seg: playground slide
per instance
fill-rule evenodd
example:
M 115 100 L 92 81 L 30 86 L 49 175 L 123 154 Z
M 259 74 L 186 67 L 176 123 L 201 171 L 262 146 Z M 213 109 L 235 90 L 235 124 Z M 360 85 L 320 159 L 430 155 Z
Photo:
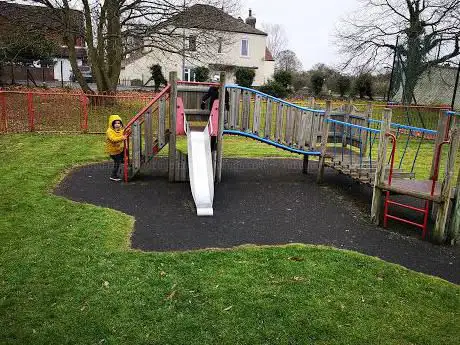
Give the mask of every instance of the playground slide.
M 198 216 L 213 216 L 214 176 L 212 161 L 210 139 L 209 128 L 208 130 L 209 123 L 203 130 L 203 127 L 191 127 L 187 122 L 187 136 L 188 154 L 189 174 L 191 190 L 196 206 Z

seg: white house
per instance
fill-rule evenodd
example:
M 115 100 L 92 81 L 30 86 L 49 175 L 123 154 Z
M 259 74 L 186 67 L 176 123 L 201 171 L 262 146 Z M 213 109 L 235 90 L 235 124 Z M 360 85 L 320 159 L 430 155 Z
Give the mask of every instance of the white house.
M 187 52 L 186 57 L 180 54 L 166 53 L 158 49 L 145 48 L 140 52 L 127 57 L 123 62 L 120 77 L 121 82 L 140 80 L 145 83 L 150 79 L 150 65 L 159 64 L 162 68 L 163 73 L 166 79 L 170 71 L 176 71 L 181 80 L 194 81 L 193 71 L 195 67 L 202 66 L 209 68 L 211 78 L 217 75 L 222 71 L 226 71 L 233 79 L 228 82 L 234 82 L 234 72 L 239 66 L 254 69 L 255 73 L 254 86 L 262 85 L 274 74 L 274 61 L 271 54 L 267 48 L 267 34 L 255 27 L 256 21 L 250 10 L 248 18 L 244 21 L 240 18 L 235 18 L 215 7 L 209 5 L 197 4 L 185 10 L 171 19 L 169 23 L 180 29 L 182 33 L 179 44 L 183 41 L 184 48 Z

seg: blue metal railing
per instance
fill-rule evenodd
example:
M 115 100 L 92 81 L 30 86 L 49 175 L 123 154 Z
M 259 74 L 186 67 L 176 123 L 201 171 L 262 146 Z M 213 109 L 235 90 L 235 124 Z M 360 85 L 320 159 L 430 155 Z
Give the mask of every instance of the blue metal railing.
M 326 112 L 323 110 L 319 110 L 300 106 L 286 101 L 267 94 L 261 92 L 257 90 L 252 89 L 245 87 L 240 86 L 238 85 L 228 84 L 224 86 L 228 89 L 239 89 L 251 92 L 252 93 L 257 94 L 265 98 L 270 99 L 275 102 L 276 102 L 287 105 L 300 110 L 319 114 L 323 114 Z

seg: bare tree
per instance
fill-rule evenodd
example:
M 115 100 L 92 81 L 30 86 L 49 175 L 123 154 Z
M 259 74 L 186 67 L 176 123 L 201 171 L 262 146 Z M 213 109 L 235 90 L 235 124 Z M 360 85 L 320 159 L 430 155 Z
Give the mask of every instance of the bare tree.
M 268 34 L 267 41 L 267 46 L 276 62 L 277 58 L 278 59 L 280 52 L 287 49 L 288 39 L 285 32 L 284 27 L 278 24 L 264 23 L 262 25 L 263 31 Z
M 30 0 L 62 12 L 62 21 L 64 41 L 69 50 L 69 59 L 77 80 L 85 92 L 93 92 L 85 81 L 77 65 L 75 47 L 75 38 L 78 34 L 70 24 L 76 12 L 71 8 L 71 4 L 82 13 L 84 24 L 84 33 L 88 54 L 98 91 L 116 91 L 123 58 L 130 54 L 152 50 L 157 50 L 167 54 L 178 54 L 198 60 L 205 58 L 199 55 L 214 54 L 212 49 L 200 49 L 200 47 L 212 45 L 217 46 L 218 41 L 227 38 L 215 34 L 216 23 L 207 22 L 201 15 L 202 20 L 198 24 L 195 15 L 180 15 L 200 1 L 193 0 L 80 0 L 76 1 L 62 0 Z M 184 49 L 185 29 L 192 30 L 197 38 L 195 49 Z M 225 1 L 224 11 L 231 13 L 239 8 L 239 0 Z M 213 0 L 205 2 L 208 5 L 222 6 L 222 1 Z
M 278 55 L 277 61 L 276 59 L 275 62 L 275 66 L 276 70 L 282 70 L 292 72 L 296 72 L 301 70 L 302 68 L 302 64 L 293 51 L 289 50 L 282 50 Z
M 389 63 L 394 52 L 404 61 L 402 67 L 405 78 L 403 97 L 404 103 L 411 103 L 417 81 L 424 72 L 434 66 L 445 62 L 460 54 L 459 44 L 460 36 L 460 0 L 361 0 L 363 6 L 355 15 L 345 20 L 337 35 L 340 51 L 348 57 L 343 66 L 356 68 L 360 71 L 368 71 L 374 69 L 380 69 Z M 400 44 L 396 46 L 397 37 L 399 37 Z

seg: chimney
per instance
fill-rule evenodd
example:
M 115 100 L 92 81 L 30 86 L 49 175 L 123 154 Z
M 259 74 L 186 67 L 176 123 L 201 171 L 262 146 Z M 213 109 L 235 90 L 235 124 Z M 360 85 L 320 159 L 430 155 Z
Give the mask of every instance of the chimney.
M 252 16 L 252 9 L 249 9 L 249 17 L 247 18 L 246 19 L 245 23 L 253 27 L 254 28 L 255 28 L 256 22 L 256 18 Z

